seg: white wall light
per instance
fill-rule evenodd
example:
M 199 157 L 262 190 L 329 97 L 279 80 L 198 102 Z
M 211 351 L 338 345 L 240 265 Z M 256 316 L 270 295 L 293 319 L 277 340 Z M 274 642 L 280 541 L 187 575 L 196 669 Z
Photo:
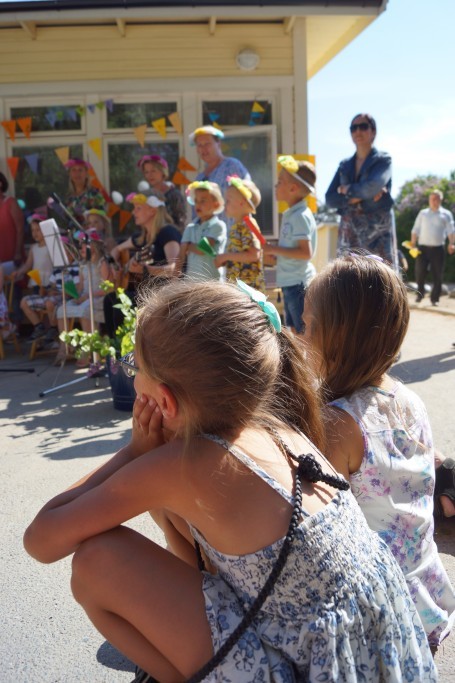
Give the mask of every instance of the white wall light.
M 260 60 L 259 56 L 253 49 L 247 48 L 242 50 L 237 54 L 236 59 L 236 64 L 240 70 L 249 71 L 255 70 L 258 67 Z

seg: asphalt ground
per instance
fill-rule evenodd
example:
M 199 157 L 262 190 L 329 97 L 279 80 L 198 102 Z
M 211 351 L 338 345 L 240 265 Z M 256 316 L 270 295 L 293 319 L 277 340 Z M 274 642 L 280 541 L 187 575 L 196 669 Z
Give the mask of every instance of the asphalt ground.
M 22 549 L 22 536 L 26 527 L 41 506 L 52 496 L 101 463 L 127 441 L 130 428 L 130 415 L 114 410 L 107 378 L 93 379 L 70 363 L 61 370 L 51 366 L 52 356 L 42 356 L 30 362 L 7 346 L 5 359 L 0 362 L 0 479 L 1 513 L 0 539 L 2 550 L 0 565 L 0 622 L 2 626 L 0 640 L 0 683 L 126 683 L 133 678 L 133 665 L 112 647 L 97 633 L 73 599 L 69 590 L 70 558 L 52 565 L 41 565 L 30 558 Z M 437 448 L 447 455 L 455 455 L 455 431 L 452 426 L 455 412 L 455 300 L 444 296 L 438 309 L 424 302 L 416 306 L 411 295 L 411 322 L 399 362 L 393 368 L 393 374 L 419 393 L 427 406 Z M 435 536 L 443 563 L 455 585 L 455 518 L 438 525 Z M 436 655 L 441 682 L 448 683 L 455 681 L 455 634 L 451 634 Z M 162 534 L 145 514 L 130 525 L 162 544 Z M 81 381 L 40 397 L 40 393 L 76 378 Z M 19 371 L 31 367 L 35 370 L 31 374 Z

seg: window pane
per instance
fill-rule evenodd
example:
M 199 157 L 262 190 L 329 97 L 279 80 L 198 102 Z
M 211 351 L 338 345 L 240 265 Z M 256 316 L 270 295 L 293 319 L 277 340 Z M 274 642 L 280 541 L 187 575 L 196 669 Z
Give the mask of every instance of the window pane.
M 169 163 L 170 179 L 172 179 L 176 169 L 179 157 L 179 142 L 163 142 L 141 148 L 138 144 L 110 142 L 108 148 L 109 187 L 111 192 L 115 190 L 119 192 L 125 197 L 131 192 L 136 191 L 138 184 L 143 178 L 142 172 L 137 166 L 137 162 L 143 155 L 154 154 L 162 156 Z M 130 220 L 122 232 L 122 236 L 130 234 L 135 230 L 134 220 Z M 113 233 L 119 235 L 119 215 L 114 215 L 112 221 Z M 125 203 L 120 207 L 125 210 L 131 210 L 131 206 Z
M 216 116 L 216 121 L 221 127 L 226 126 L 265 125 L 272 123 L 272 114 L 270 101 L 257 101 L 265 111 L 252 114 L 253 101 L 209 101 L 203 102 L 203 121 L 204 125 L 210 125 Z
M 81 131 L 81 118 L 76 109 L 76 105 L 72 106 L 55 106 L 17 107 L 11 108 L 10 115 L 12 119 L 32 117 L 32 133 L 53 131 L 51 132 L 64 131 Z M 18 127 L 16 132 L 22 133 Z
M 264 235 L 273 235 L 273 177 L 272 170 L 274 162 L 272 155 L 272 148 L 270 136 L 267 132 L 263 134 L 251 136 L 236 135 L 228 135 L 222 145 L 222 149 L 225 156 L 231 156 L 239 159 L 246 167 L 250 173 L 252 179 L 261 191 L 262 199 L 256 213 L 258 223 Z
M 146 123 L 150 128 L 151 121 L 167 116 L 177 110 L 177 104 L 172 102 L 158 103 L 140 103 L 118 104 L 114 102 L 112 112 L 107 111 L 107 125 L 108 129 L 116 129 L 133 128 L 142 125 Z M 170 127 L 169 121 L 165 123 Z

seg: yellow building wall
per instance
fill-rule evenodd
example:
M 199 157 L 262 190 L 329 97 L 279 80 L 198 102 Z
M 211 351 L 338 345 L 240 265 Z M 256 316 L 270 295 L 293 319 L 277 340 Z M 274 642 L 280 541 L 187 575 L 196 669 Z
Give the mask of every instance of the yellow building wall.
M 255 76 L 280 75 L 293 75 L 292 36 L 284 33 L 282 24 L 247 24 L 217 25 L 214 36 L 210 34 L 207 24 L 153 25 L 127 25 L 125 37 L 121 37 L 115 26 L 88 26 L 38 27 L 35 41 L 21 29 L 0 29 L 0 83 L 13 83 L 108 79 L 165 78 L 230 76 L 240 77 L 251 72 L 240 72 L 235 63 L 235 57 L 239 50 L 249 47 L 255 49 L 261 58 L 260 65 L 254 72 Z

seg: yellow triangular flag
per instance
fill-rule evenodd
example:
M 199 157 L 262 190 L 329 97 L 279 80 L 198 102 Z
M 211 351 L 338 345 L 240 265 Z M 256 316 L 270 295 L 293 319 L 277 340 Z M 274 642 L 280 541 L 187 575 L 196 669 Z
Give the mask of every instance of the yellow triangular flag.
M 179 170 L 184 171 L 196 171 L 196 168 L 189 162 L 188 162 L 186 158 L 182 157 L 181 157 L 178 162 L 177 167 Z
M 135 136 L 141 147 L 144 147 L 147 128 L 147 124 L 143 124 L 143 125 L 137 127 L 133 129 L 133 132 Z
M 33 280 L 39 286 L 41 286 L 41 278 L 39 270 L 34 269 L 36 270 L 31 270 L 27 272 L 28 277 Z
M 212 124 L 214 127 L 220 130 L 222 130 L 221 126 L 215 121 L 213 121 Z
M 88 142 L 89 146 L 98 157 L 100 160 L 102 157 L 102 142 L 101 138 L 94 138 L 96 139 L 88 140 Z
M 183 129 L 180 116 L 178 112 L 175 112 L 168 115 L 168 119 L 171 124 L 178 133 L 181 134 L 183 133 Z
M 166 121 L 165 117 L 162 117 L 151 122 L 151 124 L 155 129 L 161 136 L 161 137 L 166 138 L 167 133 L 166 130 Z
M 264 113 L 265 111 L 265 110 L 259 103 L 255 101 L 253 104 L 252 108 L 252 112 L 257 112 Z
M 54 150 L 59 159 L 63 165 L 68 161 L 69 157 L 70 150 L 69 146 L 65 147 L 57 148 Z
M 32 117 L 26 117 L 22 118 L 19 118 L 16 120 L 19 127 L 22 131 L 27 139 L 29 139 L 31 134 L 32 122 Z

